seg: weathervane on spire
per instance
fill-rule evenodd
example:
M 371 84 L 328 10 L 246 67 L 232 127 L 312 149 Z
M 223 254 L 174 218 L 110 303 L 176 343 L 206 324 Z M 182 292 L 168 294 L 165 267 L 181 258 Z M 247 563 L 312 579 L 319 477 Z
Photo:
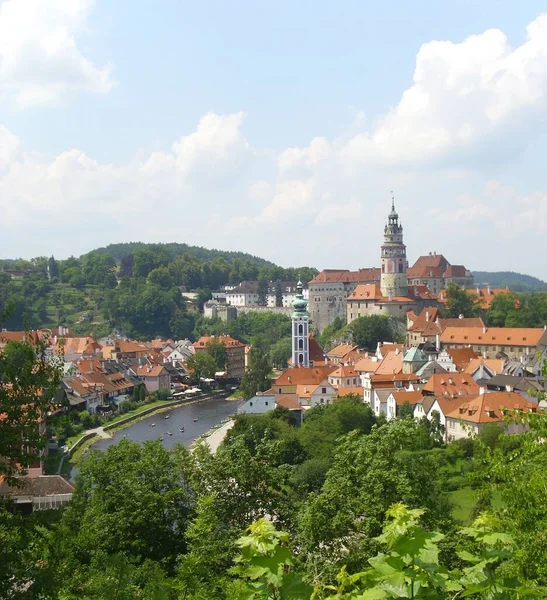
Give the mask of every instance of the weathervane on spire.
M 392 189 L 390 192 L 392 196 L 392 211 L 395 211 L 394 202 L 394 193 Z

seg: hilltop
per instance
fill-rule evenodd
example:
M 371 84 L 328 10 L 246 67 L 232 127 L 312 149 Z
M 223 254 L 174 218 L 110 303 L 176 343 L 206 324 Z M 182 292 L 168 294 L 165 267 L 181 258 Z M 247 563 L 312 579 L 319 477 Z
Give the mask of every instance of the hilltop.
M 528 275 L 510 271 L 493 272 L 483 271 L 474 271 L 475 285 L 480 286 L 489 285 L 496 288 L 507 287 L 515 291 L 539 291 L 547 289 L 547 283 L 535 277 Z

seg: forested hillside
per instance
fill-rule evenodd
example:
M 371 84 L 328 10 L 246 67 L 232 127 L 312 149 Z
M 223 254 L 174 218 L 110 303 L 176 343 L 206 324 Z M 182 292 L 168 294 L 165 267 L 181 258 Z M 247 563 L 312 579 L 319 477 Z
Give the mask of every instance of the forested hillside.
M 188 303 L 181 293 L 193 291 L 198 293 L 197 307 L 210 297 L 210 292 L 226 284 L 237 284 L 244 280 L 294 280 L 300 276 L 307 281 L 317 273 L 316 269 L 305 267 L 286 269 L 244 253 L 218 251 L 178 244 L 145 244 L 136 243 L 114 245 L 87 253 L 79 258 L 71 257 L 65 260 L 41 257 L 30 260 L 0 260 L 0 315 L 7 311 L 7 316 L 2 319 L 2 326 L 11 329 L 46 327 L 61 325 L 69 326 L 74 334 L 102 336 L 110 334 L 113 330 L 138 339 L 160 336 L 183 338 L 192 336 L 195 322 L 199 315 L 194 306 Z
M 474 271 L 475 284 L 480 286 L 489 285 L 496 288 L 507 287 L 515 291 L 535 291 L 547 289 L 547 283 L 535 277 L 519 273 L 509 271 L 495 272 Z

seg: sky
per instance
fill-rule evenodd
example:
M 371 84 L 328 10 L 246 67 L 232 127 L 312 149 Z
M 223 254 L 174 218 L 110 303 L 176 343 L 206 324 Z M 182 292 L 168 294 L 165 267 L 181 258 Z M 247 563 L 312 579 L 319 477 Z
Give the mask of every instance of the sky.
M 439 2 L 435 0 L 258 2 L 249 0 L 187 2 L 180 0 L 0 0 L 0 258 L 79 255 L 100 246 L 124 241 L 179 242 L 256 254 L 283 266 L 354 269 L 379 265 L 383 228 L 393 195 L 403 224 L 409 262 L 433 250 L 473 270 L 512 270 L 547 279 L 547 182 L 544 177 L 547 148 L 547 9 L 545 2 L 502 0 Z

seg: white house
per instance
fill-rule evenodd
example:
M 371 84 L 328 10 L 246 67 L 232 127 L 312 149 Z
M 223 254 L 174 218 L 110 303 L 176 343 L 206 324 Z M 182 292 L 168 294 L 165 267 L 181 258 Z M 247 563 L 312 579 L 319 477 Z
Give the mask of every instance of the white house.
M 274 395 L 263 395 L 257 394 L 241 405 L 237 410 L 238 414 L 263 414 L 274 409 L 276 405 Z

